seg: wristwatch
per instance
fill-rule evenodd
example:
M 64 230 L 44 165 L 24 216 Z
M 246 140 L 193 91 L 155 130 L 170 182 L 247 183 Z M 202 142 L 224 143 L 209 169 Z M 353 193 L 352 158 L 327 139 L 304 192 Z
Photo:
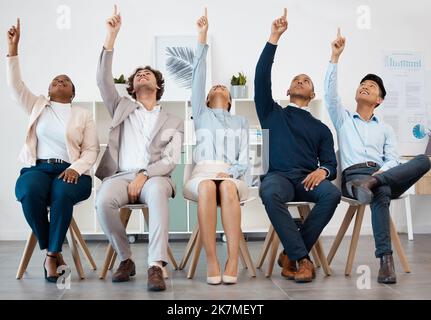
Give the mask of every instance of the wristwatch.
M 140 169 L 137 173 L 137 175 L 141 173 L 142 173 L 146 176 L 148 177 L 148 173 L 146 169 Z
M 329 169 L 325 168 L 327 167 L 320 166 L 318 169 L 322 169 L 326 171 L 327 175 L 326 174 L 326 178 L 330 176 L 330 172 Z

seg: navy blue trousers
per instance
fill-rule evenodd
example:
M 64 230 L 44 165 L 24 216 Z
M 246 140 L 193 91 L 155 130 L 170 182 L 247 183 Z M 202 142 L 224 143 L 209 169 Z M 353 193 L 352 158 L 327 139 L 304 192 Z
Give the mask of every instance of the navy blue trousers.
M 378 258 L 385 254 L 392 253 L 390 230 L 390 213 L 389 209 L 391 199 L 395 199 L 399 197 L 420 179 L 424 174 L 430 170 L 430 162 L 427 156 L 423 155 L 419 155 L 406 163 L 401 164 L 382 173 L 374 176 L 380 181 L 381 185 L 373 190 L 373 199 L 370 204 L 371 212 L 371 219 L 376 250 L 374 255 Z M 364 178 L 371 175 L 380 169 L 378 167 L 370 167 L 351 170 L 347 169 L 343 171 L 342 180 L 342 192 L 344 196 L 349 197 L 346 187 L 346 183 L 352 180 Z
M 305 178 L 305 176 L 300 179 L 290 179 L 286 173 L 273 171 L 269 173 L 261 178 L 260 195 L 270 220 L 279 237 L 282 244 L 287 255 L 290 260 L 297 260 L 304 257 L 308 254 L 323 230 L 332 217 L 341 198 L 341 191 L 333 184 L 327 180 L 322 181 L 319 185 L 312 190 L 306 191 L 301 181 Z M 285 204 L 292 201 L 301 201 L 314 202 L 315 204 L 308 217 L 302 226 L 299 230 L 288 209 Z
M 27 221 L 38 240 L 41 251 L 47 248 L 49 252 L 61 252 L 63 242 L 70 224 L 73 213 L 73 206 L 79 202 L 88 199 L 91 194 L 92 185 L 90 176 L 86 175 L 80 176 L 77 184 L 71 184 L 57 178 L 70 164 L 53 164 L 43 163 L 29 168 L 23 168 L 16 183 L 15 192 L 17 200 L 21 203 L 24 214 Z M 48 218 L 48 206 L 50 208 L 49 221 Z

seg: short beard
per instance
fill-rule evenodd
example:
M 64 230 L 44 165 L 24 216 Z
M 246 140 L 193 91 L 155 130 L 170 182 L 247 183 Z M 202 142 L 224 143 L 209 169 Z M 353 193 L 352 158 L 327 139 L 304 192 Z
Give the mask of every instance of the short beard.
M 292 98 L 295 99 L 307 100 L 311 101 L 311 97 L 303 95 L 304 94 L 290 94 L 291 100 Z
M 142 92 L 149 93 L 155 93 L 157 92 L 157 88 L 154 88 L 149 85 L 144 84 L 139 86 L 137 87 L 139 88 L 135 89 L 136 96 L 137 94 L 138 96 L 138 92 L 142 90 Z

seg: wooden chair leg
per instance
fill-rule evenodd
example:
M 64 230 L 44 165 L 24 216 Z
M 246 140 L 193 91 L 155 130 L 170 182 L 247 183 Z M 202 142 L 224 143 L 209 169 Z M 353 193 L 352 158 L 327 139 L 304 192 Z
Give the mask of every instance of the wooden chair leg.
M 315 247 L 317 255 L 320 261 L 320 263 L 324 272 L 326 276 L 330 276 L 332 272 L 327 260 L 326 256 L 324 252 L 319 238 L 316 243 L 314 247 Z
M 112 250 L 113 250 L 111 256 L 108 270 L 112 270 L 114 266 L 117 256 L 117 252 L 116 254 L 115 249 L 114 251 L 112 247 L 111 245 Z
M 242 267 L 246 269 L 248 268 L 246 263 L 245 260 L 244 256 L 241 250 L 241 248 L 240 246 L 239 252 L 239 256 L 241 263 Z
M 398 256 L 402 265 L 404 272 L 409 273 L 411 272 L 407 257 L 406 256 L 403 248 L 398 234 L 394 223 L 391 217 L 390 218 L 390 226 L 391 238 L 396 250 Z
M 348 257 L 345 270 L 345 275 L 348 276 L 351 274 L 352 267 L 355 256 L 356 251 L 360 233 L 360 231 L 362 224 L 364 213 L 366 206 L 367 205 L 360 205 L 357 212 L 351 241 L 350 246 Z
M 269 249 L 271 246 L 273 239 L 274 233 L 274 229 L 272 225 L 273 224 L 271 224 L 267 233 L 261 252 L 257 261 L 257 265 L 256 268 L 259 269 L 263 266 L 263 265 Z
M 311 250 L 311 253 L 313 257 L 315 267 L 319 268 L 320 266 L 321 268 L 321 262 L 318 254 L 316 249 L 316 245 L 314 245 Z
M 273 240 L 272 242 L 270 255 L 268 263 L 268 267 L 267 271 L 265 275 L 267 277 L 271 277 L 273 270 L 278 249 L 280 241 L 278 236 L 276 232 L 274 232 L 273 236 Z
M 84 239 L 83 238 L 81 233 L 73 217 L 72 218 L 70 228 L 71 228 L 78 242 L 78 244 L 90 266 L 92 270 L 96 270 L 97 268 L 96 264 Z
M 26 245 L 20 262 L 16 277 L 16 279 L 21 279 L 27 268 L 29 262 L 33 253 L 35 247 L 37 243 L 37 239 L 33 232 L 32 231 L 26 243 Z
M 75 265 L 77 271 L 80 278 L 81 279 L 85 279 L 85 275 L 81 262 L 77 246 L 77 241 L 75 237 L 74 233 L 71 228 L 69 228 L 66 235 L 71 252 Z
M 190 267 L 188 273 L 187 277 L 188 279 L 192 279 L 194 276 L 195 272 L 199 259 L 200 254 L 202 247 L 202 240 L 201 240 L 199 231 L 198 230 L 196 237 L 196 242 L 194 246 L 194 252 Z
M 341 242 L 344 237 L 347 230 L 353 218 L 359 207 L 357 206 L 349 206 L 348 210 L 345 215 L 343 221 L 331 247 L 329 253 L 327 257 L 328 264 L 332 264 L 331 263 L 338 249 Z
M 105 279 L 107 272 L 110 266 L 111 262 L 114 252 L 113 248 L 109 243 L 106 251 L 105 258 L 100 275 L 99 274 L 99 279 Z
M 166 266 L 164 266 L 163 268 L 162 266 L 162 271 L 163 277 L 164 279 L 168 279 L 169 277 L 169 272 Z
M 195 227 L 187 244 L 184 255 L 181 261 L 179 266 L 179 270 L 183 270 L 187 264 L 189 258 L 195 246 L 197 235 L 199 231 L 199 226 L 197 222 L 195 226 Z
M 251 277 L 256 277 L 256 271 L 249 252 L 247 244 L 245 240 L 244 236 L 241 236 L 240 243 L 240 256 L 243 256 L 244 262 L 246 266 Z
M 168 245 L 167 251 L 168 257 L 174 269 L 174 270 L 178 270 L 178 266 L 173 254 L 172 251 L 171 247 Z

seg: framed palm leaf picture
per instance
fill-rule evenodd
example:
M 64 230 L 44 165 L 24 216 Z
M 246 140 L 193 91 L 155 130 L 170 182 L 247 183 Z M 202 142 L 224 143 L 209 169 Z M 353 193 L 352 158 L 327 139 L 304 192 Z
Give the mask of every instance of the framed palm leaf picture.
M 154 64 L 157 69 L 163 73 L 165 80 L 165 91 L 162 99 L 166 101 L 179 100 L 189 100 L 191 95 L 191 84 L 193 64 L 197 43 L 197 36 L 155 36 L 155 59 Z M 207 68 L 206 91 L 211 87 L 211 51 L 208 49 L 207 62 Z

